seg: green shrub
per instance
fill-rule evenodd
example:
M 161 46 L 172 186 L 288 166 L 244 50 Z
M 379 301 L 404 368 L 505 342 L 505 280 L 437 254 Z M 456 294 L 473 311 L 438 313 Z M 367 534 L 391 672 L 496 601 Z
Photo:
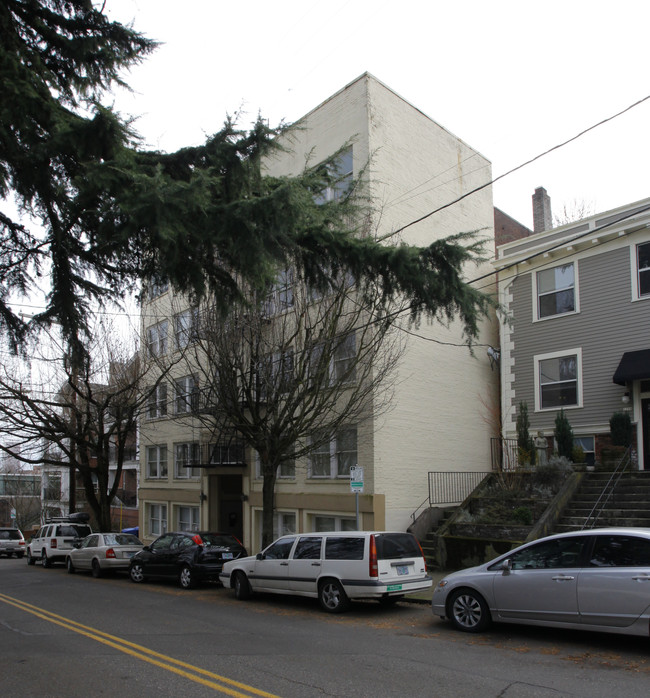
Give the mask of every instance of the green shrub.
M 628 412 L 615 412 L 610 419 L 610 429 L 612 444 L 616 446 L 629 446 L 632 442 L 634 433 L 631 418 Z
M 562 408 L 556 416 L 554 434 L 557 452 L 560 457 L 564 457 L 570 460 L 572 456 L 573 446 L 573 431 L 569 422 Z
M 523 525 L 531 525 L 533 519 L 531 510 L 525 506 L 520 506 L 515 509 L 512 513 L 512 519 L 517 522 Z
M 519 463 L 535 463 L 535 452 L 534 441 L 529 432 L 530 427 L 527 404 L 526 402 L 520 402 L 519 405 L 516 424 L 517 434 L 517 442 L 519 459 Z

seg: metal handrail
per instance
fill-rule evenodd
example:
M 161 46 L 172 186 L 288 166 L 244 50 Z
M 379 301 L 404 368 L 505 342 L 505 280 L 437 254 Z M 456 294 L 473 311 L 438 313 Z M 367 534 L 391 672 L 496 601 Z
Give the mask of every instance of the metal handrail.
M 594 528 L 605 507 L 608 503 L 622 476 L 631 462 L 631 448 L 628 447 L 605 485 L 591 511 L 587 517 L 583 525 L 581 530 L 588 528 Z

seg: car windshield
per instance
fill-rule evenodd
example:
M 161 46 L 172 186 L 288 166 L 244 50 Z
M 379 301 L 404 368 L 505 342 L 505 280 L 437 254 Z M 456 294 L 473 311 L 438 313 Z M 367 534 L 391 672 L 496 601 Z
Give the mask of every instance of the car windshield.
M 135 536 L 130 534 L 116 533 L 109 534 L 105 534 L 104 537 L 105 543 L 108 545 L 142 545 L 141 541 Z
M 220 534 L 204 533 L 200 535 L 203 542 L 206 547 L 210 546 L 219 547 L 226 547 L 239 546 L 238 541 L 233 536 L 225 534 Z

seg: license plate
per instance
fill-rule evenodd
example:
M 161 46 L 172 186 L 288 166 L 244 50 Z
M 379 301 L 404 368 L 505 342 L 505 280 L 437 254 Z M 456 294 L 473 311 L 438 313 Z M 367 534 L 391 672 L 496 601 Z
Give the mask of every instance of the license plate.
M 124 554 L 124 557 L 128 558 L 132 558 L 134 556 L 135 552 L 133 551 L 129 552 L 125 552 Z
M 391 585 L 387 586 L 387 591 L 397 591 L 402 590 L 402 585 L 400 584 L 398 585 Z
M 408 575 L 409 573 L 409 567 L 406 565 L 399 565 L 401 566 L 397 566 L 397 575 Z
M 226 560 L 230 560 L 233 559 L 233 553 L 231 552 L 224 552 L 222 555 L 222 559 Z

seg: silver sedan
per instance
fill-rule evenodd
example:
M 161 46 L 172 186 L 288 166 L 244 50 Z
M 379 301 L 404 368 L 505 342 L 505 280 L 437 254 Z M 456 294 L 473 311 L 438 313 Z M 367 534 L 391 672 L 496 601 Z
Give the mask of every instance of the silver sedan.
M 441 580 L 435 589 L 432 600 L 433 614 L 450 620 L 457 629 L 468 632 L 481 632 L 493 621 L 578 629 L 646 636 L 650 635 L 650 529 L 634 528 L 608 528 L 558 534 L 527 543 L 485 564 L 450 574 Z
M 105 572 L 118 570 L 127 571 L 132 557 L 143 548 L 143 543 L 135 536 L 131 534 L 111 532 L 113 533 L 95 533 L 88 536 L 75 545 L 73 549 L 68 552 L 66 559 L 67 569 L 71 574 L 78 570 L 91 571 L 94 577 L 99 577 Z

